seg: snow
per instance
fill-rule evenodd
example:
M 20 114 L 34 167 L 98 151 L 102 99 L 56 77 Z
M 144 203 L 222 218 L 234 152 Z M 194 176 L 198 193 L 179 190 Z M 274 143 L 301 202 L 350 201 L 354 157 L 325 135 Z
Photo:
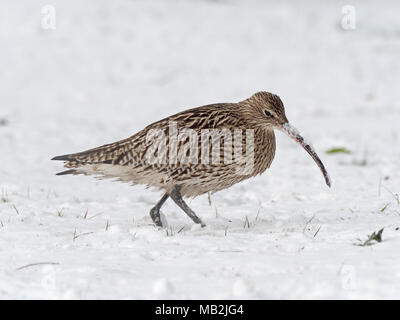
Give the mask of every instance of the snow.
M 168 299 L 168 295 L 172 294 L 174 291 L 174 287 L 172 283 L 166 279 L 160 279 L 154 284 L 153 291 L 156 296 L 156 297 L 166 299 Z
M 398 87 L 400 80 L 400 26 L 398 2 L 353 1 L 357 19 L 356 30 L 341 29 L 342 1 L 322 5 L 318 2 L 212 1 L 51 1 L 57 12 L 57 30 L 41 29 L 42 0 L 0 1 L 0 98 L 0 299 L 159 299 L 248 299 L 341 299 L 400 298 L 400 213 L 399 198 L 400 158 L 399 139 L 400 103 Z M 333 179 L 332 189 L 327 188 L 316 165 L 306 152 L 282 133 L 277 132 L 277 153 L 271 168 L 265 173 L 212 196 L 210 206 L 206 195 L 190 201 L 190 205 L 208 225 L 200 229 L 168 199 L 162 210 L 169 227 L 161 231 L 152 225 L 148 211 L 162 195 L 142 187 L 78 176 L 56 177 L 62 164 L 48 160 L 54 156 L 79 151 L 127 137 L 154 121 L 187 108 L 217 102 L 244 100 L 261 89 L 278 94 L 284 102 L 288 119 L 310 139 Z M 383 227 L 383 241 L 367 247 L 357 245 Z M 325 154 L 326 149 L 345 146 L 352 154 Z

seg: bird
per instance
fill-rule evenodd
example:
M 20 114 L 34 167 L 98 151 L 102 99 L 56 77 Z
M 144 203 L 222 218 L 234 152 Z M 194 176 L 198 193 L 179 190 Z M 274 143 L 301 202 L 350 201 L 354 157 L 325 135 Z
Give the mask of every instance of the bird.
M 285 133 L 305 149 L 320 168 L 327 186 L 332 184 L 327 171 L 311 144 L 304 139 L 296 128 L 290 124 L 286 116 L 283 102 L 278 95 L 263 90 L 246 99 L 235 103 L 215 103 L 185 110 L 155 122 L 128 138 L 85 151 L 55 157 L 51 160 L 63 161 L 68 170 L 57 173 L 57 175 L 92 175 L 99 179 L 108 179 L 142 185 L 164 192 L 162 197 L 150 211 L 150 217 L 157 227 L 166 227 L 166 221 L 161 219 L 160 209 L 169 197 L 195 222 L 204 228 L 205 224 L 188 205 L 184 199 L 200 196 L 207 193 L 211 194 L 230 187 L 237 183 L 261 174 L 269 168 L 274 158 L 276 148 L 275 129 Z

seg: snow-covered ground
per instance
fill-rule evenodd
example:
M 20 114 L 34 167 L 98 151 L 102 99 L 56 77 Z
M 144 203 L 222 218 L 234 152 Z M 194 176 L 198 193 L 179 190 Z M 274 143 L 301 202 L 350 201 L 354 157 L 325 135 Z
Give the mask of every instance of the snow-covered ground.
M 209 299 L 228 298 L 282 299 L 343 298 L 400 298 L 400 208 L 399 204 L 400 180 L 400 59 L 400 4 L 395 1 L 351 1 L 356 10 L 356 29 L 345 31 L 341 25 L 343 0 L 322 5 L 320 1 L 172 1 L 32 1 L 1 0 L 0 8 L 0 298 L 30 299 L 35 298 Z M 328 169 L 333 182 L 332 189 L 327 188 L 317 167 L 307 153 L 281 133 L 277 134 L 277 154 L 271 168 L 263 175 L 213 195 L 210 205 L 206 195 L 195 199 L 189 205 L 208 223 L 205 229 L 198 229 L 175 204 L 168 201 L 162 211 L 169 223 L 168 230 L 159 230 L 152 225 L 148 212 L 161 195 L 141 187 L 77 176 L 55 177 L 62 168 L 61 163 L 49 161 L 52 156 L 83 150 L 130 136 L 148 124 L 185 108 L 218 102 L 243 100 L 260 89 L 278 93 L 284 101 L 288 118 L 313 144 Z M 47 3 L 56 8 L 56 31 L 41 28 L 42 7 Z M 383 227 L 382 242 L 367 246 L 358 246 Z M 325 154 L 328 149 L 345 146 L 352 154 Z

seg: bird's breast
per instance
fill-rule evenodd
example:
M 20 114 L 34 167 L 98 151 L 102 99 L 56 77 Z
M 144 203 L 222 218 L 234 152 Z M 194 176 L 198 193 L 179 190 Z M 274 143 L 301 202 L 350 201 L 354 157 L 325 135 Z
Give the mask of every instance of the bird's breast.
M 273 130 L 265 130 L 259 129 L 261 130 L 255 130 L 254 145 L 255 143 L 254 150 L 254 167 L 253 174 L 254 176 L 262 173 L 269 168 L 274 158 L 275 154 L 276 146 L 276 142 L 275 135 Z

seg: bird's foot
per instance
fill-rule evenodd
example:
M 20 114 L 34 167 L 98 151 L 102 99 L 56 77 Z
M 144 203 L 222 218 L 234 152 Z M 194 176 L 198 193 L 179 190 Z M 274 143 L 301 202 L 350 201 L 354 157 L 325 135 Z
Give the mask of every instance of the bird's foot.
M 157 227 L 161 227 L 162 229 L 163 225 L 161 219 L 160 213 L 158 209 L 157 211 L 157 208 L 152 208 L 150 212 L 150 215 L 154 223 Z
M 202 228 L 205 228 L 207 226 L 201 219 L 196 216 L 197 219 L 195 219 L 197 220 L 193 219 L 194 222 L 200 225 L 201 225 Z

